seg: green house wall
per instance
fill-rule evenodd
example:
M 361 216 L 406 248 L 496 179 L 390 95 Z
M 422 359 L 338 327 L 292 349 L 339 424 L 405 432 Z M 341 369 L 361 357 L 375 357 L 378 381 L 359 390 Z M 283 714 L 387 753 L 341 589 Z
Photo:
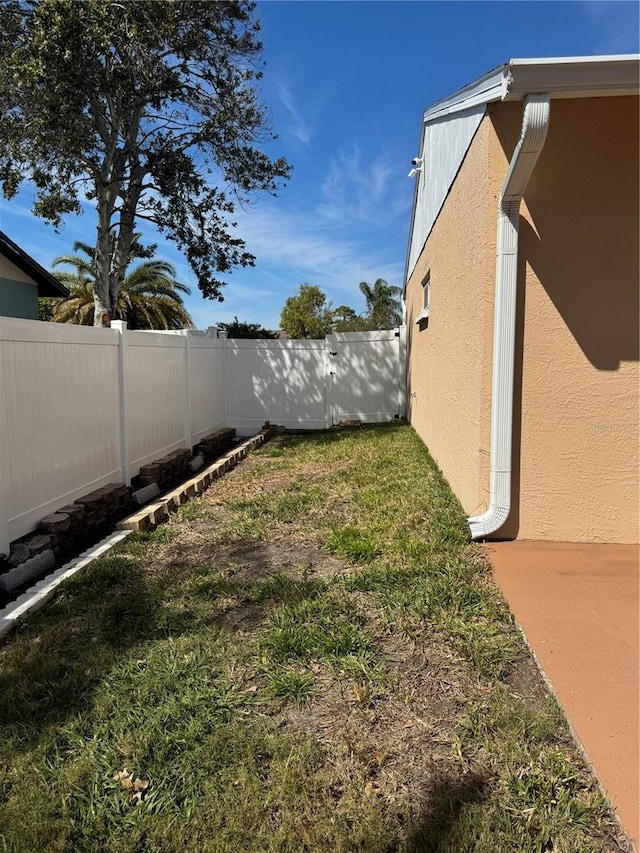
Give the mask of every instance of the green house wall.
M 6 316 L 34 320 L 38 320 L 38 310 L 37 285 L 25 282 L 0 277 L 0 316 Z

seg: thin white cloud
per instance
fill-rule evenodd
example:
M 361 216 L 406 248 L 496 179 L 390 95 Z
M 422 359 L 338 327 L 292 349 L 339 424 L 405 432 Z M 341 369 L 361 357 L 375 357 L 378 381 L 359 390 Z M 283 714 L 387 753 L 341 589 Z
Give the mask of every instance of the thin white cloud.
M 593 33 L 594 49 L 603 54 L 634 53 L 638 52 L 640 44 L 638 3 L 634 2 L 614 2 L 614 0 L 588 0 L 581 4 L 586 20 Z
M 278 329 L 280 312 L 284 302 L 279 293 L 261 284 L 250 285 L 234 282 L 223 289 L 224 301 L 220 302 L 204 299 L 196 288 L 194 296 L 187 300 L 187 306 L 196 328 L 205 328 L 223 322 L 232 322 L 236 316 L 242 322 L 258 323 L 266 328 Z
M 340 226 L 323 220 L 318 215 L 308 211 L 263 208 L 242 216 L 239 223 L 240 234 L 246 238 L 248 247 L 257 257 L 257 267 L 249 273 L 239 272 L 232 277 L 229 288 L 225 288 L 225 301 L 241 291 L 233 280 L 236 276 L 266 283 L 271 294 L 267 306 L 271 324 L 277 319 L 287 297 L 297 292 L 299 285 L 305 282 L 319 285 L 334 305 L 347 304 L 359 311 L 365 308 L 358 286 L 361 280 L 373 281 L 380 276 L 393 284 L 401 284 L 405 257 L 390 259 L 384 244 L 370 234 L 360 237 L 344 238 Z M 259 291 L 251 288 L 247 293 L 250 305 Z
M 308 122 L 305 119 L 296 103 L 292 93 L 288 86 L 281 81 L 278 85 L 278 93 L 279 99 L 290 119 L 289 131 L 293 137 L 306 146 L 310 145 L 311 137 L 311 129 Z
M 196 328 L 206 328 L 222 322 L 231 322 L 236 316 L 240 321 L 260 323 L 266 328 L 277 328 L 281 309 L 283 304 L 278 288 L 271 288 L 268 277 L 252 269 L 238 271 L 226 279 L 229 285 L 222 288 L 223 302 L 204 298 L 196 284 L 191 281 L 192 295 L 185 298 L 185 304 L 191 316 Z
M 26 202 L 18 201 L 7 202 L 3 199 L 0 199 L 0 226 L 3 230 L 10 226 L 12 219 L 16 217 L 27 218 L 34 217 L 31 208 Z
M 70 215 L 65 217 L 62 226 L 58 232 L 41 218 L 35 217 L 29 206 L 21 200 L 0 203 L 0 228 L 26 252 L 45 268 L 51 268 L 53 260 L 60 255 L 71 254 L 74 241 L 92 242 L 92 231 L 87 229 L 87 222 L 80 217 Z
M 385 227 L 400 214 L 405 214 L 410 207 L 411 195 L 404 184 L 404 170 L 388 155 L 382 154 L 365 164 L 360 149 L 355 145 L 350 151 L 341 151 L 331 162 L 328 174 L 321 186 L 323 200 L 317 208 L 318 213 L 329 220 L 347 222 L 358 222 L 377 227 Z

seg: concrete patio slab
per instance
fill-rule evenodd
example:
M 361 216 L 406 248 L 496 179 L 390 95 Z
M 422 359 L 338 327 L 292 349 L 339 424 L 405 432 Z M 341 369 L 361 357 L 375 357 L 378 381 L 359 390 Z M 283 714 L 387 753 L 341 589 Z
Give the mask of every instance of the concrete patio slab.
M 639 612 L 638 607 L 639 549 L 632 545 L 584 544 L 518 540 L 513 542 L 490 543 L 487 548 L 496 579 L 552 687 L 601 783 L 617 811 L 619 818 L 635 845 L 639 846 L 640 833 L 639 740 Z

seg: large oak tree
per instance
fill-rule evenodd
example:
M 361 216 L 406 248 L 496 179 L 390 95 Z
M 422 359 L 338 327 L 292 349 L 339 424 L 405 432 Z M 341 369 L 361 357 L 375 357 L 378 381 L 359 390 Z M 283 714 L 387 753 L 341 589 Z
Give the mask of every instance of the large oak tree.
M 150 220 L 185 254 L 204 296 L 221 300 L 222 275 L 236 266 L 252 265 L 255 259 L 233 231 L 234 204 L 258 190 L 275 193 L 291 169 L 283 158 L 273 160 L 261 149 L 272 136 L 256 90 L 262 61 L 254 3 L 238 0 L 210 2 L 132 0 L 4 0 L 0 6 L 0 179 L 6 198 L 13 197 L 25 177 L 35 184 L 34 213 L 59 227 L 63 214 L 81 211 L 81 202 L 88 199 L 97 209 L 97 229 L 94 260 L 96 325 L 113 311 L 129 257 L 137 220 Z

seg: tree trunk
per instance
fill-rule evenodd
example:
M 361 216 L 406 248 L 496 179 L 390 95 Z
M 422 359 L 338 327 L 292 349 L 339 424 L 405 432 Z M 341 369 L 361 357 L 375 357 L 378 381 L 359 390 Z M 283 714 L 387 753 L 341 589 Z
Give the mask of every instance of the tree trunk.
M 97 237 L 94 261 L 94 326 L 101 327 L 109 323 L 112 316 L 112 303 L 110 293 L 110 233 L 109 229 L 110 219 L 108 208 L 108 200 L 99 198 L 98 207 L 98 216 Z M 108 320 L 105 324 L 105 314 Z
M 116 152 L 112 151 L 103 164 L 100 173 L 100 178 L 96 182 L 97 209 L 98 215 L 97 234 L 94 261 L 94 326 L 100 327 L 108 324 L 112 318 L 114 306 L 111 296 L 110 280 L 112 245 L 111 224 L 117 192 L 117 187 L 112 179 L 111 174 Z
M 133 193 L 133 202 L 131 190 L 126 195 L 123 203 L 117 237 L 112 243 L 112 254 L 110 259 L 109 280 L 109 297 L 114 315 L 116 310 L 120 288 L 124 279 L 127 266 L 130 260 L 130 253 L 134 235 L 135 219 L 135 211 L 138 201 L 139 193 Z
M 109 301 L 104 301 L 99 294 L 97 287 L 94 287 L 94 327 L 102 327 L 108 324 L 112 318 L 111 305 Z
M 126 153 L 129 148 L 134 148 L 132 144 L 126 146 L 115 159 L 114 169 L 117 173 L 117 182 L 112 182 L 112 191 L 115 190 L 110 208 L 109 225 L 116 199 L 119 195 L 121 206 L 117 231 L 107 227 L 107 238 L 109 253 L 106 267 L 107 271 L 107 291 L 110 308 L 110 317 L 115 317 L 120 289 L 125 276 L 125 271 L 129 263 L 135 225 L 135 214 L 142 191 L 143 172 L 137 154 Z M 141 114 L 136 112 L 129 129 L 130 134 L 134 140 Z M 125 189 L 123 185 L 122 172 L 127 161 L 130 169 L 129 179 Z

